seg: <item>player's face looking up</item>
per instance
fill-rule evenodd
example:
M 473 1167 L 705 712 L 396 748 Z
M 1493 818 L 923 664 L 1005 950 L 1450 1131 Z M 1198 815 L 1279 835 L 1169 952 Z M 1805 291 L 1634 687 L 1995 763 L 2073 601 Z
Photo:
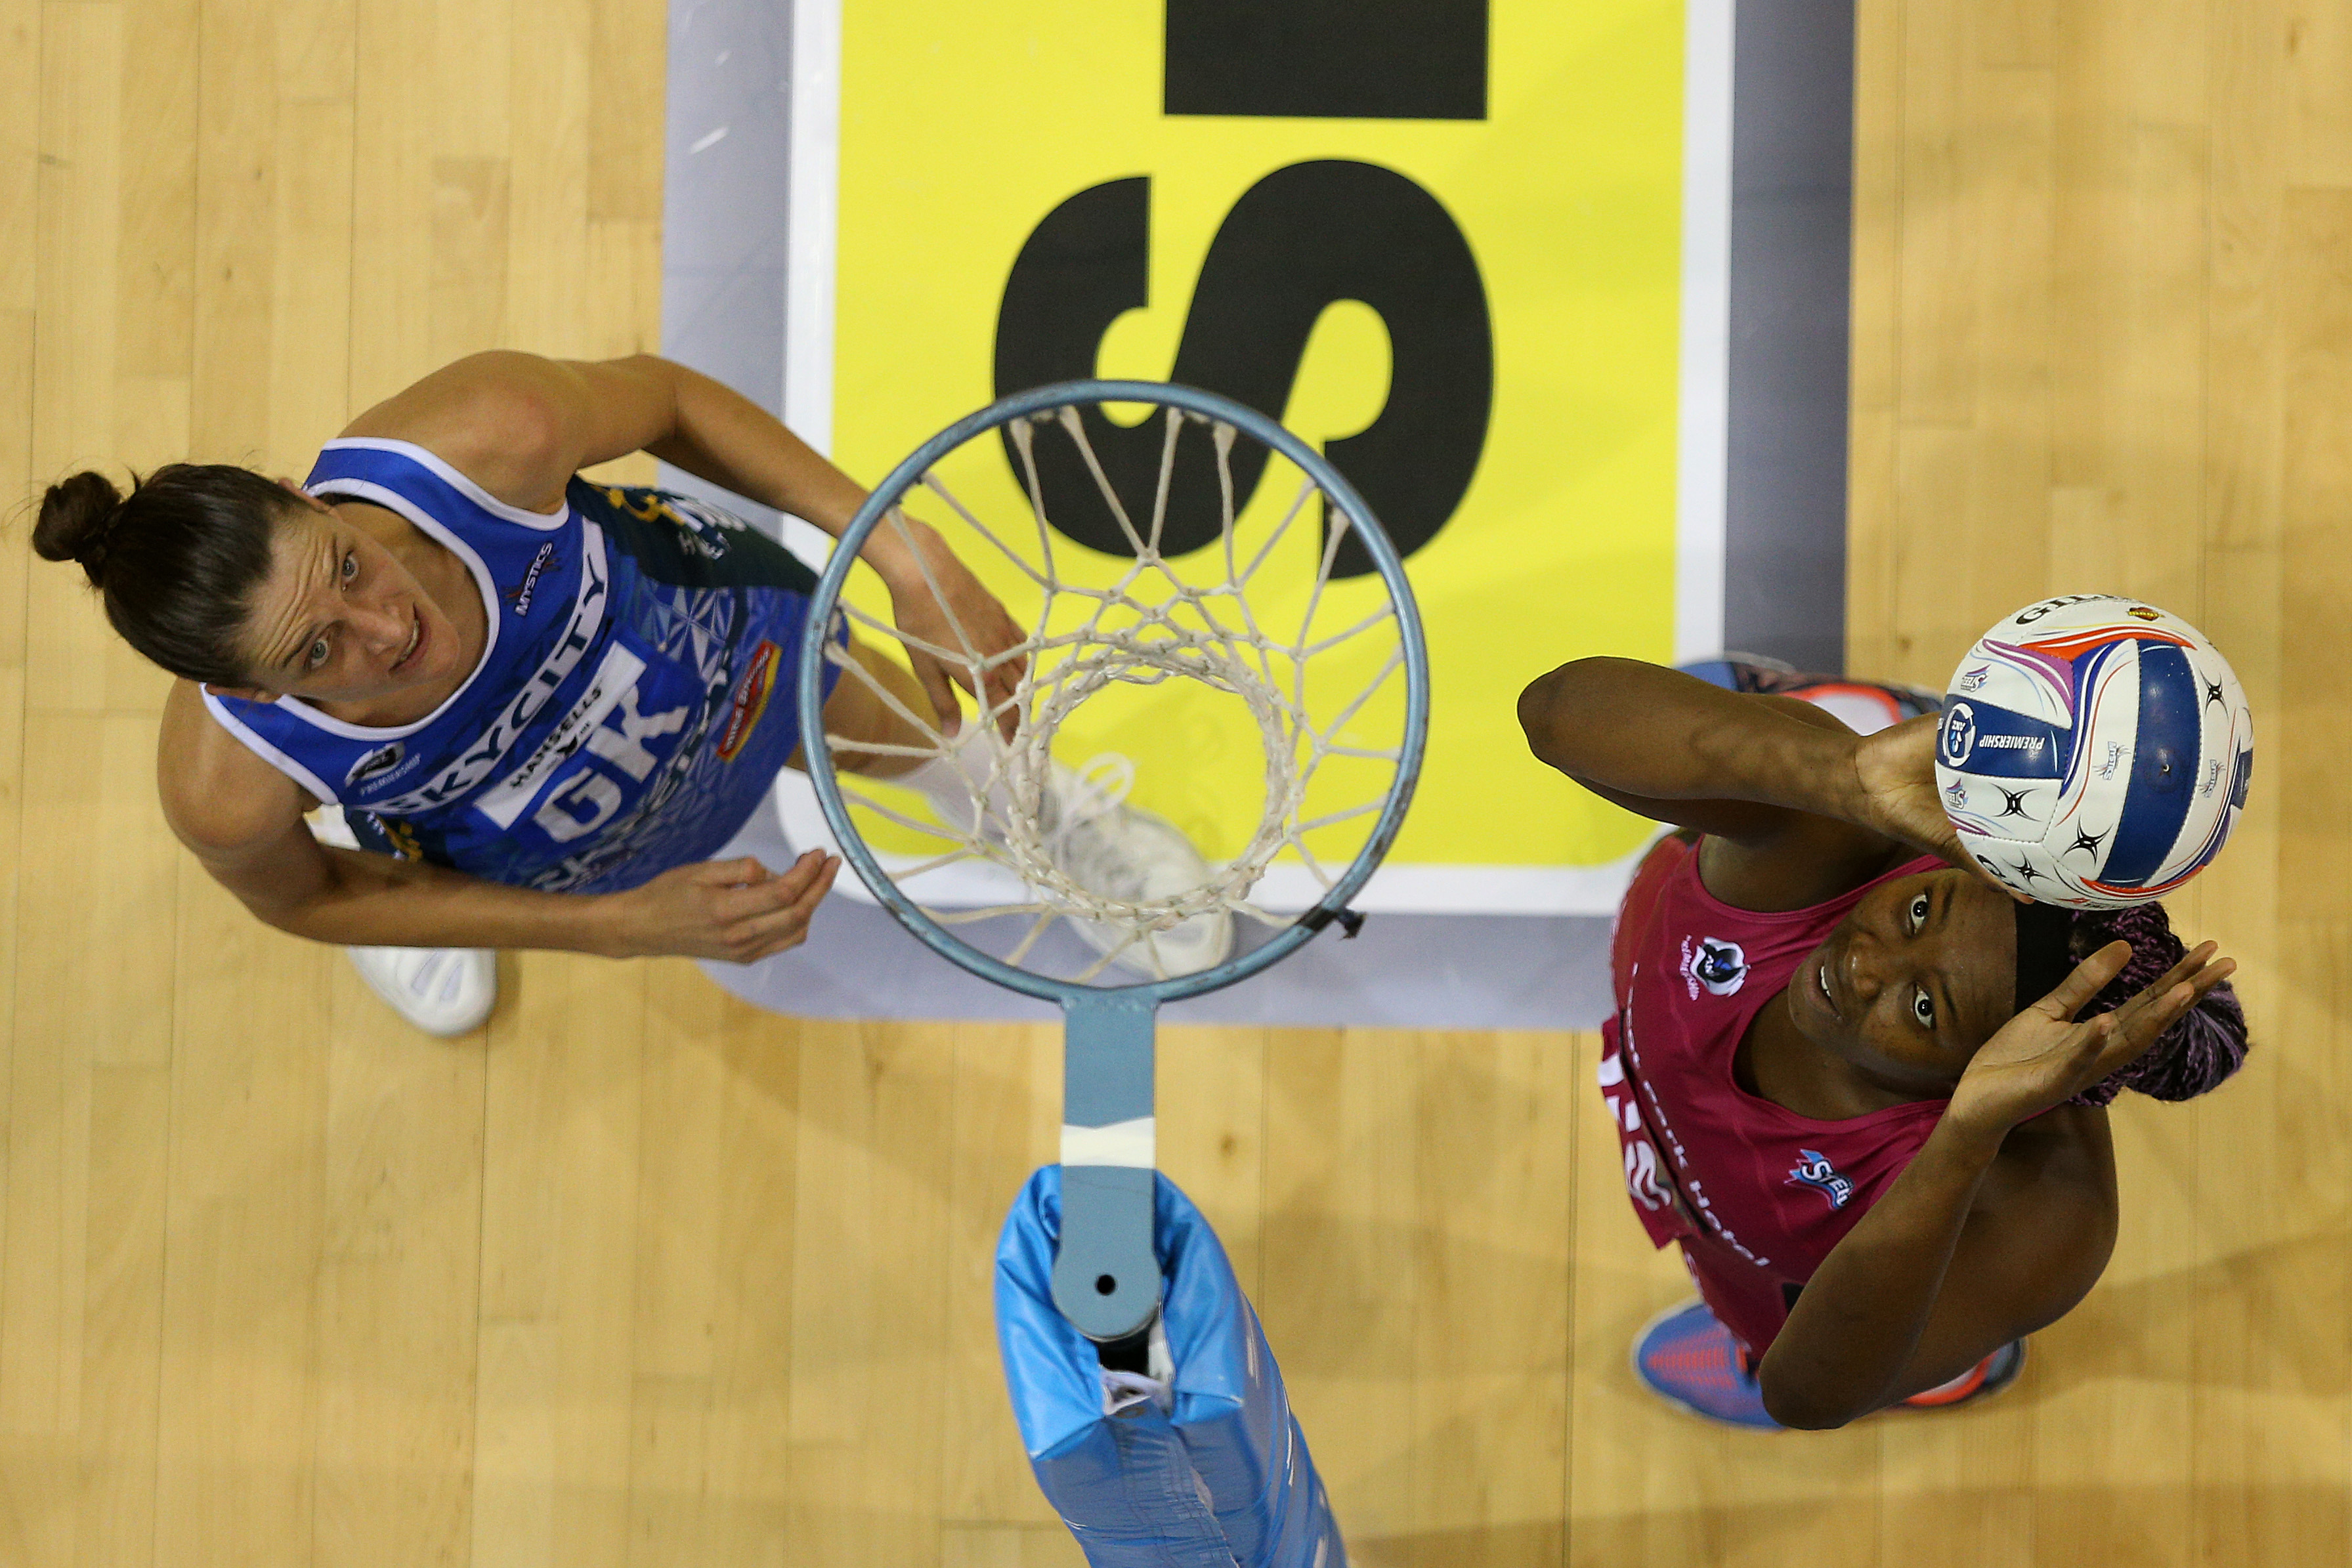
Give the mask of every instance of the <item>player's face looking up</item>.
M 1953 869 L 1903 877 L 1873 889 L 1800 967 L 1785 993 L 1792 1020 L 1806 1037 L 1869 1076 L 1899 1090 L 1946 1091 L 1957 1082 L 1979 1046 L 2009 1019 L 2015 981 L 2014 915 L 2011 903 L 1976 878 Z
M 364 528 L 306 496 L 301 506 L 289 508 L 273 531 L 271 571 L 250 597 L 244 645 L 251 686 L 270 693 L 289 693 L 317 702 L 357 704 L 461 674 L 467 654 L 452 618 L 397 555 Z

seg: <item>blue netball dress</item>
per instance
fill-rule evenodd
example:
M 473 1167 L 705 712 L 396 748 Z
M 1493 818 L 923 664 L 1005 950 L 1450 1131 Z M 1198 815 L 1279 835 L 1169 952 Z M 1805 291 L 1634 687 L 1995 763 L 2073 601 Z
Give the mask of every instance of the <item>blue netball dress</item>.
M 780 546 L 718 508 L 669 492 L 569 481 L 563 508 L 550 516 L 501 503 L 430 452 L 401 441 L 343 438 L 328 444 L 306 483 L 315 496 L 376 503 L 402 516 L 464 560 L 485 603 L 488 634 L 481 664 L 437 710 L 408 726 L 383 728 L 349 725 L 289 695 L 268 705 L 205 691 L 205 705 L 231 734 L 322 802 L 339 803 L 362 845 L 515 886 L 582 893 L 619 891 L 717 852 L 757 807 L 799 743 L 793 688 L 814 574 Z

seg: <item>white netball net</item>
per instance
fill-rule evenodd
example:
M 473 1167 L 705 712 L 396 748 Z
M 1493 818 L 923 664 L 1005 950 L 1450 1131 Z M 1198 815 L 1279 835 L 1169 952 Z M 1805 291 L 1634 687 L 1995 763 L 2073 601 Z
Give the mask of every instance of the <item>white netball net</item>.
M 1090 982 L 1116 959 L 1142 973 L 1165 975 L 1152 939 L 1190 918 L 1222 910 L 1275 927 L 1293 919 L 1251 897 L 1277 860 L 1304 869 L 1310 897 L 1293 876 L 1285 904 L 1300 909 L 1330 888 L 1355 852 L 1335 856 L 1328 830 L 1358 821 L 1368 838 L 1398 774 L 1402 734 L 1385 745 L 1342 737 L 1405 664 L 1395 605 L 1384 586 L 1368 614 L 1359 591 L 1347 623 L 1326 629 L 1334 565 L 1355 521 L 1307 475 L 1271 523 L 1245 540 L 1235 512 L 1234 427 L 1172 406 L 1160 409 L 1163 439 L 1150 516 L 1138 522 L 1104 471 L 1075 405 L 1020 418 L 1008 428 L 1029 516 L 1005 530 L 992 527 L 930 471 L 921 483 L 969 533 L 1011 562 L 1035 594 L 1029 605 L 1005 601 L 1030 632 L 1016 646 L 984 656 L 951 617 L 954 646 L 935 646 L 845 601 L 842 610 L 868 636 L 919 650 L 971 675 L 973 690 L 988 691 L 992 672 L 1019 664 L 1009 694 L 950 736 L 835 643 L 826 655 L 920 734 L 918 746 L 873 746 L 827 735 L 835 750 L 953 761 L 967 781 L 968 810 L 956 821 L 892 803 L 845 771 L 839 780 L 848 803 L 935 847 L 934 854 L 888 856 L 893 881 L 933 920 L 949 926 L 1027 916 L 1026 926 L 998 956 L 1022 967 L 1058 918 L 1092 923 L 1095 956 L 1070 978 Z M 1142 899 L 1108 894 L 1064 852 L 1072 819 L 1118 808 L 1135 775 L 1126 757 L 1099 756 L 1055 776 L 1053 747 L 1074 712 L 1115 685 L 1154 686 L 1192 680 L 1239 700 L 1263 749 L 1264 810 L 1238 852 L 1208 854 L 1208 875 L 1194 887 Z M 1079 550 L 1053 528 L 1034 450 L 1040 436 L 1072 441 L 1134 558 L 1107 587 L 1070 580 L 1058 569 L 1062 555 Z M 1188 424 L 1209 431 L 1223 514 L 1215 540 L 1171 559 L 1160 549 L 1179 442 Z M 1279 557 L 1296 564 L 1304 540 L 1292 536 L 1320 495 L 1326 528 L 1302 610 L 1270 628 L 1251 604 L 1251 584 Z M 1020 892 L 1002 902 L 961 906 L 925 898 L 927 875 L 975 861 L 1002 867 Z M 1366 679 L 1336 693 L 1309 679 L 1312 660 L 1385 630 L 1391 645 Z M 1384 766 L 1368 797 L 1360 770 L 1351 776 L 1357 798 L 1328 803 L 1317 788 L 1328 762 L 1341 758 Z M 973 554 L 943 517 L 934 519 L 968 563 Z M 1018 718 L 1009 744 L 996 723 L 1009 708 Z M 895 509 L 881 526 L 906 531 L 905 514 Z

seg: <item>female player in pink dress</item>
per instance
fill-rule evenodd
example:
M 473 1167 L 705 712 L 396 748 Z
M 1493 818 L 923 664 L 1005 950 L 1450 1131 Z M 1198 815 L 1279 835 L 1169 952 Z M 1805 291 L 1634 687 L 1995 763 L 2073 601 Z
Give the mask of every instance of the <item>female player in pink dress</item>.
M 1636 1369 L 1656 1392 L 1698 1413 L 1739 1426 L 1830 1428 L 1895 1404 L 1951 1405 L 2004 1385 L 2021 1364 L 2023 1337 L 2066 1313 L 2100 1277 L 2116 1236 L 2117 1192 L 2105 1106 L 2123 1087 L 2176 1101 L 2215 1088 L 2243 1060 L 2246 1024 L 2212 943 L 2185 953 L 2159 905 L 2084 914 L 2024 904 L 1947 860 L 1958 852 L 1934 789 L 1932 715 L 1860 737 L 1818 706 L 1629 661 L 1591 658 L 1543 675 L 1521 695 L 1519 713 L 1534 754 L 1598 795 L 1679 829 L 1647 856 L 1622 908 L 1612 951 L 1616 1013 L 1604 1026 L 1600 1082 L 1622 1145 L 1629 1196 L 1655 1245 L 1678 1245 L 1703 1299 L 1654 1321 L 1635 1344 Z

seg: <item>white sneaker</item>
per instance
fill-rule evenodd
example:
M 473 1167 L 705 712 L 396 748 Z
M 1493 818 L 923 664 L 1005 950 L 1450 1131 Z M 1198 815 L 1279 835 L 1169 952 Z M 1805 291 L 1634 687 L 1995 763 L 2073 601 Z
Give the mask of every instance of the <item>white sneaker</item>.
M 1075 772 L 1056 767 L 1052 774 L 1046 842 L 1057 868 L 1073 882 L 1101 897 L 1132 904 L 1177 897 L 1209 881 L 1208 864 L 1185 835 L 1167 820 L 1123 800 L 1134 771 L 1127 758 L 1105 753 Z M 1114 963 L 1150 978 L 1173 977 L 1201 972 L 1224 961 L 1234 945 L 1233 918 L 1228 911 L 1219 910 L 1186 918 L 1167 930 L 1149 933 L 1130 942 L 1130 931 L 1121 925 L 1066 915 L 1071 925 L 1098 953 L 1116 953 Z
M 485 949 L 356 946 L 344 949 L 367 985 L 407 1021 L 426 1033 L 445 1037 L 465 1033 L 481 1025 L 496 1001 L 495 952 Z M 355 850 L 360 847 L 339 806 L 320 807 L 307 821 L 314 838 L 325 845 Z
M 356 946 L 344 949 L 357 970 L 372 989 L 406 1020 L 428 1034 L 444 1037 L 463 1034 L 479 1026 L 489 1014 L 496 1001 L 495 952 L 486 949 Z

